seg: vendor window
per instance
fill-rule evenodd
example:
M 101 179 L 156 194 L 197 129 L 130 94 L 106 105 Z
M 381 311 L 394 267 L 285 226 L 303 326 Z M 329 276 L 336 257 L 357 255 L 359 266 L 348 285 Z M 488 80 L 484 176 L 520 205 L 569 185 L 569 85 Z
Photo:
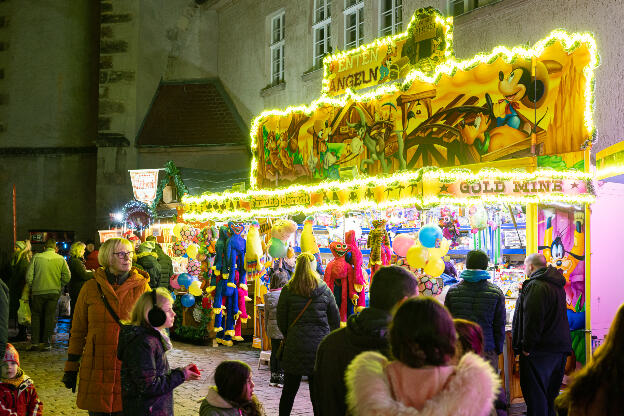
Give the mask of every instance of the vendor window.
M 270 45 L 271 63 L 271 83 L 276 84 L 284 80 L 284 23 L 285 13 L 282 12 L 271 19 L 271 41 Z
M 380 0 L 380 5 L 379 9 L 380 13 L 379 18 L 379 36 L 383 37 L 401 32 L 402 30 L 402 22 L 403 18 L 402 13 L 402 0 Z
M 345 0 L 345 9 L 344 13 L 345 29 L 345 49 L 355 48 L 363 44 L 364 30 L 364 4 L 363 0 Z
M 327 54 L 331 52 L 331 0 L 314 0 L 314 23 L 312 27 L 313 31 L 313 37 L 314 41 L 313 48 L 313 64 L 314 68 L 318 68 L 321 66 L 323 57 Z

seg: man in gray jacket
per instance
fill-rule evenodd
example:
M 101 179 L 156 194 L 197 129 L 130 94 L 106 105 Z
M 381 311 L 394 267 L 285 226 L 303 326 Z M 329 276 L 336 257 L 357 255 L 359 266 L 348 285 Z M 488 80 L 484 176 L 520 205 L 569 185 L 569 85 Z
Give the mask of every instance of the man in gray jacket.
M 64 258 L 57 253 L 56 240 L 48 239 L 45 244 L 45 251 L 34 256 L 29 266 L 26 276 L 26 288 L 22 298 L 27 298 L 28 289 L 32 295 L 31 306 L 31 324 L 32 336 L 30 349 L 39 350 L 50 350 L 50 338 L 55 328 L 56 309 L 62 288 L 70 281 L 70 271 Z

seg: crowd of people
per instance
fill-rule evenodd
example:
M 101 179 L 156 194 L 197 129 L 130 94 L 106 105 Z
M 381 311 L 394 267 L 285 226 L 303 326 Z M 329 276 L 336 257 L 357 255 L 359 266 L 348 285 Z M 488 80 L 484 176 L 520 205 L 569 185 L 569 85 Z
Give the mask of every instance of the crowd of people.
M 466 269 L 440 300 L 418 294 L 418 279 L 404 267 L 390 266 L 379 269 L 371 279 L 369 307 L 350 317 L 342 328 L 334 295 L 316 271 L 315 256 L 301 252 L 291 273 L 280 269 L 270 274 L 270 289 L 265 298 L 267 332 L 272 344 L 270 386 L 282 387 L 278 414 L 289 415 L 303 378 L 307 378 L 314 415 L 505 415 L 505 395 L 501 390 L 498 362 L 503 348 L 505 328 L 504 295 L 489 279 L 487 254 L 472 250 L 467 256 Z M 199 371 L 193 363 L 171 370 L 166 353 L 172 346 L 167 330 L 174 324 L 173 298 L 166 288 L 171 265 L 154 240 L 135 244 L 121 237 L 107 240 L 98 250 L 79 242 L 71 246 L 69 262 L 56 253 L 56 243 L 49 239 L 44 252 L 32 256 L 30 245 L 23 241 L 16 245 L 8 287 L 0 280 L 0 351 L 5 351 L 0 382 L 0 414 L 41 415 L 44 408 L 31 379 L 21 370 L 18 350 L 7 342 L 9 316 L 15 319 L 24 301 L 32 305 L 31 349 L 48 350 L 54 323 L 56 303 L 66 284 L 71 298 L 72 322 L 63 385 L 77 394 L 76 406 L 92 415 L 173 415 L 173 390 L 182 383 L 200 379 Z M 512 346 L 519 358 L 521 387 L 529 415 L 616 415 L 623 410 L 624 334 L 624 305 L 619 309 L 604 344 L 596 350 L 594 360 L 574 375 L 568 388 L 559 395 L 566 359 L 571 352 L 564 287 L 565 278 L 539 254 L 530 254 L 525 261 L 526 279 L 518 299 L 512 325 Z M 222 361 L 214 370 L 214 382 L 198 408 L 200 416 L 265 415 L 265 409 L 255 394 L 250 366 L 238 361 Z M 25 325 L 18 327 L 18 340 L 26 335 Z M 84 254 L 88 248 L 87 258 L 98 264 L 85 265 Z

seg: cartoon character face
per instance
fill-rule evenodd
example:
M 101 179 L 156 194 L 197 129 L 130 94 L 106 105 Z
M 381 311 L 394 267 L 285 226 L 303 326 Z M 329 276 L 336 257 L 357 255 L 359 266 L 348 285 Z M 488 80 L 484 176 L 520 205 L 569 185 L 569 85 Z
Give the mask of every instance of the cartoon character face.
M 530 74 L 527 74 L 526 70 L 522 68 L 516 68 L 509 73 L 509 74 L 506 78 L 502 71 L 499 72 L 499 83 L 498 87 L 501 94 L 510 102 L 516 102 L 521 100 L 526 94 L 527 90 L 526 86 L 527 82 L 526 78 L 528 77 L 530 83 Z
M 333 255 L 337 258 L 344 257 L 349 250 L 349 246 L 347 244 L 339 242 L 334 242 L 330 243 L 330 249 Z
M 385 225 L 386 221 L 384 220 L 374 220 L 373 219 L 372 224 L 374 228 L 378 228 L 384 225 Z

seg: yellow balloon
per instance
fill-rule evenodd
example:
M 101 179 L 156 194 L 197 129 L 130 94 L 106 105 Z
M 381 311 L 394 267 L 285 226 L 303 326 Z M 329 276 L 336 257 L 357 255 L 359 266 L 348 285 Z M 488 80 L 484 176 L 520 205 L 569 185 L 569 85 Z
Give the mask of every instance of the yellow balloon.
M 173 231 L 174 236 L 179 239 L 181 237 L 180 232 L 183 226 L 183 224 L 181 223 L 177 223 L 173 228 L 172 233 Z
M 189 289 L 189 293 L 194 296 L 199 296 L 202 294 L 201 285 L 199 281 L 193 281 L 190 286 Z
M 195 259 L 198 253 L 199 249 L 198 245 L 194 243 L 191 243 L 187 248 L 186 253 L 190 259 Z
M 446 239 L 443 239 L 441 243 L 439 248 L 428 248 L 430 257 L 442 257 L 446 255 L 447 254 L 450 247 L 450 241 Z
M 442 259 L 438 257 L 434 257 L 429 259 L 423 270 L 426 274 L 432 277 L 437 277 L 441 275 L 444 271 L 445 265 Z
M 407 252 L 406 259 L 411 268 L 423 268 L 428 260 L 429 256 L 427 249 L 420 245 L 415 245 L 410 247 Z

